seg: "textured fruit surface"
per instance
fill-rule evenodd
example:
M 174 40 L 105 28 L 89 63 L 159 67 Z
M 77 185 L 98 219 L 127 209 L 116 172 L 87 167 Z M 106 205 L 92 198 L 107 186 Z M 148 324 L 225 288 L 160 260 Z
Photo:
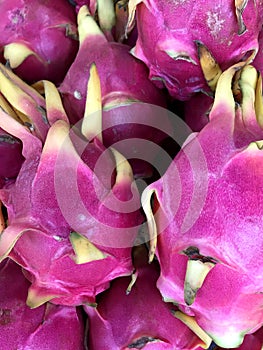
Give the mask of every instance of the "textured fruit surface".
M 43 79 L 48 79 L 56 83 L 60 83 L 64 77 L 69 67 L 73 60 L 78 48 L 77 36 L 76 19 L 74 10 L 67 1 L 59 0 L 55 2 L 48 0 L 19 0 L 14 2 L 5 0 L 0 3 L 1 20 L 0 29 L 0 61 L 8 61 L 9 65 L 14 69 L 19 76 L 29 82 L 34 82 Z
M 159 87 L 166 86 L 171 96 L 181 100 L 186 100 L 194 93 L 206 88 L 198 57 L 195 41 L 201 42 L 207 46 L 223 70 L 258 51 L 258 44 L 257 37 L 262 25 L 262 1 L 241 1 L 235 2 L 231 0 L 217 2 L 211 1 L 193 1 L 189 0 L 177 1 L 164 1 L 145 0 L 141 1 L 130 1 L 129 5 L 132 18 L 136 4 L 136 10 L 138 33 L 138 39 L 133 54 L 146 63 L 150 70 L 149 78 Z
M 149 227 L 153 234 L 160 233 L 152 239 L 150 255 L 157 243 L 156 254 L 161 266 L 161 275 L 157 283 L 164 299 L 181 304 L 184 310 L 193 312 L 199 324 L 215 341 L 219 345 L 225 347 L 236 347 L 240 345 L 245 334 L 253 332 L 263 324 L 262 308 L 262 256 L 261 252 L 263 245 L 262 236 L 263 190 L 262 145 L 263 132 L 257 120 L 258 116 L 255 110 L 256 89 L 258 77 L 255 68 L 248 66 L 242 70 L 240 81 L 243 99 L 241 104 L 236 110 L 231 88 L 232 77 L 239 66 L 234 66 L 222 74 L 218 83 L 213 107 L 209 115 L 209 123 L 198 133 L 192 135 L 178 154 L 165 175 L 157 182 L 150 185 L 143 195 L 143 202 L 149 222 Z M 154 214 L 156 219 L 154 224 L 147 201 L 151 197 L 155 198 Z
M 0 334 L 1 348 L 5 350 L 15 349 L 22 350 L 36 349 L 45 350 L 47 349 L 54 350 L 59 348 L 64 350 L 69 349 L 84 349 L 84 323 L 79 309 L 53 305 L 48 303 L 33 310 L 29 308 L 26 304 L 27 291 L 30 284 L 23 275 L 21 267 L 8 259 L 0 264 L 0 279 L 1 285 L 0 296 L 0 326 L 1 330 Z M 65 336 L 65 329 L 68 330 Z

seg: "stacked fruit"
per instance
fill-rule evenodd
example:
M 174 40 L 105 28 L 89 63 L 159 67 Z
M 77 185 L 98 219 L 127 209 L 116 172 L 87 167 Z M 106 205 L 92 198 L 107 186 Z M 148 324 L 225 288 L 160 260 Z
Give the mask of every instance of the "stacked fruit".
M 242 0 L 214 2 L 204 1 L 103 0 L 71 1 L 18 0 L 14 2 L 1 0 L 0 7 L 2 17 L 0 40 L 0 274 L 0 339 L 3 350 L 86 349 L 95 350 L 162 349 L 191 350 L 232 348 L 262 350 L 263 346 L 263 124 L 262 73 L 263 67 L 263 1 Z

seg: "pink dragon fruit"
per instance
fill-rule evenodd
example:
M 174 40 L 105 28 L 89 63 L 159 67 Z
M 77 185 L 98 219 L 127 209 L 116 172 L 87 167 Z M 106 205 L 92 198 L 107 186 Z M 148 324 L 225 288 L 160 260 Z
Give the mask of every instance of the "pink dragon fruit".
M 129 5 L 130 18 L 128 24 L 128 28 L 133 26 L 136 11 L 138 34 L 138 40 L 132 52 L 138 58 L 145 62 L 150 70 L 149 78 L 160 87 L 166 86 L 171 96 L 181 100 L 187 100 L 194 93 L 205 88 L 205 83 L 200 66 L 196 49 L 195 41 L 200 41 L 208 47 L 222 68 L 224 70 L 240 60 L 246 60 L 249 56 L 254 57 L 258 50 L 258 34 L 262 26 L 262 15 L 263 5 L 261 0 L 253 1 L 242 0 L 238 1 L 229 0 L 218 3 L 211 1 L 196 1 L 184 0 L 169 2 L 162 0 L 155 1 L 151 0 L 130 0 Z
M 262 350 L 263 342 L 263 328 L 262 326 L 259 330 L 252 334 L 246 335 L 244 339 L 244 341 L 241 346 L 236 349 L 240 350 L 252 350 L 250 349 L 257 350 Z M 213 350 L 221 350 L 222 348 L 217 347 Z
M 204 126 L 209 122 L 209 113 L 213 103 L 213 97 L 207 95 L 200 92 L 191 97 L 189 101 L 187 101 L 184 105 L 184 120 L 189 127 L 190 127 L 193 132 L 197 132 L 201 131 Z
M 55 349 L 68 350 L 74 349 L 84 350 L 84 322 L 80 310 L 73 307 L 57 306 L 48 303 L 32 311 L 26 304 L 27 291 L 30 284 L 23 275 L 21 267 L 9 259 L 0 264 L 0 281 L 1 285 L 0 296 L 0 326 L 1 330 L 0 334 L 1 348 L 4 350 L 16 349 L 21 350 L 37 349 L 42 350 L 57 350 Z
M 60 83 L 63 79 L 78 50 L 77 32 L 76 23 L 76 16 L 73 8 L 66 1 L 62 0 L 53 1 L 49 0 L 20 0 L 13 2 L 6 0 L 0 2 L 1 21 L 0 28 L 0 61 L 7 61 L 11 68 L 21 77 L 30 83 L 42 79 L 48 79 L 56 83 Z
M 140 205 L 139 195 L 128 162 L 117 151 L 105 148 L 102 144 L 99 130 L 100 120 L 98 115 L 97 126 L 90 120 L 90 111 L 100 104 L 99 80 L 95 66 L 92 66 L 88 88 L 88 94 L 85 115 L 79 131 L 75 127 L 71 131 L 55 86 L 51 94 L 47 88 L 45 94 L 47 112 L 46 117 L 50 126 L 43 148 L 40 140 L 7 114 L 0 110 L 1 119 L 0 126 L 23 142 L 23 154 L 25 160 L 13 186 L 1 190 L 0 197 L 7 209 L 9 225 L 0 236 L 0 252 L 1 260 L 8 256 L 24 268 L 26 276 L 32 283 L 29 289 L 27 301 L 29 306 L 35 307 L 49 300 L 53 302 L 68 305 L 77 305 L 83 303 L 94 303 L 95 295 L 106 289 L 110 281 L 116 277 L 132 273 L 131 247 L 133 246 L 142 217 L 138 209 Z M 45 87 L 50 87 L 50 83 L 44 82 Z M 85 138 L 94 139 L 89 143 Z
M 150 104 L 154 104 L 164 107 L 166 104 L 166 97 L 147 79 L 148 71 L 144 64 L 135 59 L 129 52 L 130 48 L 126 45 L 114 42 L 108 42 L 93 19 L 89 14 L 87 7 L 83 6 L 80 10 L 78 16 L 78 25 L 80 40 L 80 48 L 77 56 L 59 89 L 63 97 L 63 103 L 71 122 L 74 123 L 80 119 L 83 115 L 85 104 L 86 85 L 90 67 L 93 62 L 96 63 L 101 78 L 102 100 L 104 112 L 103 115 L 103 138 L 105 146 L 108 147 L 112 145 L 127 158 L 132 147 L 129 145 L 128 149 L 122 148 L 118 148 L 125 143 L 119 141 L 135 138 L 143 138 L 158 144 L 166 137 L 163 133 L 148 126 L 150 121 L 154 118 Z M 145 162 L 140 163 L 138 159 L 137 169 L 132 162 L 134 174 L 151 172 L 150 168 L 146 166 Z M 138 112 L 140 116 L 140 124 L 130 124 L 134 121 L 133 114 Z M 135 158 L 141 147 L 133 144 Z M 151 164 L 153 150 L 150 150 L 150 156 L 145 156 Z M 163 117 L 162 123 L 169 123 Z M 146 104 L 139 106 L 138 102 L 142 102 Z
M 209 116 L 209 122 L 199 133 L 191 135 L 163 177 L 145 190 L 142 197 L 143 207 L 148 218 L 151 241 L 150 248 L 150 261 L 156 251 L 161 268 L 161 273 L 157 285 L 165 300 L 172 301 L 188 314 L 195 315 L 198 324 L 212 337 L 216 344 L 225 348 L 238 347 L 242 342 L 245 335 L 256 331 L 263 323 L 262 302 L 263 304 L 262 251 L 263 176 L 262 163 L 263 159 L 262 146 L 263 133 L 262 126 L 262 109 L 261 80 L 253 66 L 247 66 L 242 69 L 239 83 L 242 93 L 242 101 L 236 108 L 231 88 L 232 79 L 235 72 L 241 69 L 242 64 L 237 64 L 224 72 L 219 79 L 216 91 L 214 104 Z M 151 208 L 151 198 L 155 198 L 155 205 Z
M 20 141 L 4 131 L 4 130 L 0 129 L 0 165 L 1 163 L 0 170 L 0 177 L 3 182 L 7 179 L 15 178 L 18 174 L 24 159 L 22 155 L 22 145 Z
M 172 315 L 172 311 L 176 314 L 182 314 L 171 304 L 164 303 L 156 286 L 156 281 L 159 275 L 159 270 L 156 262 L 149 266 L 144 258 L 145 254 L 140 251 L 144 248 L 140 247 L 137 251 L 138 256 L 135 262 L 136 272 L 136 283 L 130 288 L 131 279 L 128 277 L 119 278 L 112 282 L 110 289 L 98 296 L 98 305 L 96 308 L 89 306 L 84 306 L 89 317 L 88 344 L 89 350 L 105 350 L 110 349 L 115 350 L 124 349 L 153 349 L 190 350 L 195 349 L 208 348 L 211 342 L 210 338 L 197 326 L 192 317 L 193 327 L 201 338 L 200 338 L 180 321 Z

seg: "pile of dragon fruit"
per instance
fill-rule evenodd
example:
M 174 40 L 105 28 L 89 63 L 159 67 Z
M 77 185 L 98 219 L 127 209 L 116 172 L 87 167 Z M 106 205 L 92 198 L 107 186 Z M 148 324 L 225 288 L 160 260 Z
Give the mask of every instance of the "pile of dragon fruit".
M 155 350 L 217 350 L 222 349 L 263 350 L 263 104 L 262 89 L 263 59 L 263 0 L 249 0 L 196 1 L 190 0 L 0 0 L 0 298 L 0 342 L 2 350 L 127 350 L 132 349 Z

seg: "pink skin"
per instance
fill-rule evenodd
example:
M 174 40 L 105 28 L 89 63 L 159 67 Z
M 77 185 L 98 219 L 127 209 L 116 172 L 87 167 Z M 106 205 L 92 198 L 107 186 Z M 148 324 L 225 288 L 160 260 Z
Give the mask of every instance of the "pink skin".
M 263 338 L 263 328 L 262 326 L 259 330 L 252 334 L 246 335 L 244 339 L 244 341 L 241 346 L 236 349 L 239 350 L 262 350 Z M 219 347 L 214 350 L 223 350 L 223 348 L 219 348 Z
M 240 345 L 245 334 L 253 332 L 263 324 L 263 316 L 261 306 L 263 302 L 262 285 L 262 246 L 263 181 L 262 170 L 263 154 L 254 141 L 263 140 L 263 131 L 256 122 L 254 107 L 242 106 L 247 113 L 242 115 L 240 108 L 235 111 L 234 99 L 231 100 L 231 80 L 228 85 L 221 86 L 209 117 L 209 122 L 202 130 L 191 137 L 176 157 L 164 176 L 158 181 L 150 185 L 147 191 L 155 189 L 155 217 L 159 232 L 156 252 L 161 268 L 161 274 L 157 284 L 164 298 L 178 303 L 183 310 L 194 314 L 199 324 L 219 345 L 227 347 L 231 339 L 235 339 L 235 347 Z M 184 282 L 188 257 L 184 253 L 188 247 L 196 247 L 199 251 L 199 255 L 217 263 L 208 274 L 189 310 L 184 299 Z M 220 95 L 224 91 L 227 98 L 222 102 Z
M 89 76 L 89 68 L 94 61 L 98 69 L 101 82 L 102 98 L 102 103 L 104 108 L 103 117 L 103 142 L 106 147 L 113 146 L 129 159 L 130 146 L 126 149 L 114 144 L 119 141 L 127 140 L 131 138 L 144 139 L 151 141 L 158 145 L 165 139 L 166 135 L 157 129 L 151 130 L 148 125 L 152 117 L 152 109 L 147 105 L 139 107 L 141 124 L 127 124 L 132 121 L 133 105 L 134 104 L 134 113 L 138 112 L 138 108 L 134 102 L 140 102 L 157 105 L 162 107 L 166 107 L 166 98 L 164 94 L 155 87 L 153 83 L 148 80 L 148 71 L 146 66 L 131 55 L 129 51 L 131 47 L 120 43 L 112 42 L 108 42 L 103 33 L 88 35 L 81 44 L 78 54 L 59 89 L 62 95 L 64 106 L 69 117 L 70 122 L 73 124 L 82 118 L 85 106 L 86 87 Z M 132 165 L 135 176 L 150 176 L 153 169 L 140 160 L 136 160 Z M 150 156 L 146 156 L 148 162 L 151 164 L 155 155 L 151 150 Z M 162 123 L 170 123 L 163 118 Z
M 17 176 L 25 157 L 22 156 L 22 145 L 20 141 L 4 131 L 4 130 L 0 129 L 0 162 L 1 166 L 0 169 L 0 177 L 4 180 L 17 177 Z
M 193 132 L 197 132 L 201 131 L 204 126 L 209 122 L 209 112 L 212 106 L 213 102 L 213 97 L 211 97 L 205 94 L 201 93 L 197 93 L 188 101 L 184 103 L 184 119 L 186 123 L 190 128 Z
M 24 44 L 38 56 L 30 56 L 19 66 L 14 70 L 20 77 L 28 82 L 34 82 L 43 79 L 50 80 L 57 84 L 62 81 L 77 52 L 78 47 L 76 21 L 76 16 L 73 7 L 66 1 L 60 0 L 56 1 L 30 0 L 19 0 L 14 3 L 8 1 L 1 1 L 0 10 L 1 14 L 0 35 L 0 60 L 3 61 L 2 51 L 4 46 L 11 43 L 20 43 Z
M 262 3 L 258 1 L 254 2 L 248 1 L 242 16 L 247 29 L 242 35 L 238 35 L 238 25 L 234 5 L 234 1 L 230 0 L 216 3 L 212 1 L 179 1 L 169 2 L 165 1 L 144 0 L 136 6 L 138 34 L 138 40 L 133 51 L 135 56 L 146 63 L 150 70 L 149 77 L 159 87 L 166 86 L 171 96 L 180 100 L 187 100 L 196 92 L 207 88 L 200 66 L 196 47 L 194 41 L 199 40 L 208 47 L 223 70 L 246 57 L 254 51 L 258 51 L 258 44 L 257 37 L 262 25 Z
M 260 33 L 258 38 L 259 44 L 259 50 L 255 59 L 253 62 L 253 64 L 263 75 L 263 28 Z
M 84 323 L 79 309 L 71 307 L 56 306 L 48 303 L 33 310 L 26 305 L 26 301 L 27 291 L 30 284 L 23 275 L 21 267 L 16 264 L 9 259 L 0 264 L 0 280 L 1 284 L 0 297 L 0 307 L 1 311 L 0 320 L 1 330 L 0 335 L 1 349 L 5 350 L 14 349 L 36 349 L 43 350 L 48 349 L 52 350 L 61 349 L 77 349 L 84 350 Z M 65 328 L 67 331 L 65 335 Z
M 1 254 L 2 258 L 8 254 L 14 260 L 26 269 L 28 278 L 33 282 L 29 290 L 43 300 L 48 297 L 52 302 L 67 305 L 78 305 L 85 302 L 93 303 L 96 295 L 107 288 L 111 280 L 119 276 L 130 274 L 133 270 L 131 258 L 131 248 L 137 234 L 138 227 L 142 221 L 142 216 L 138 210 L 140 206 L 138 193 L 135 188 L 131 190 L 131 183 L 121 182 L 115 185 L 115 178 L 112 174 L 115 167 L 115 163 L 109 149 L 102 157 L 102 163 L 100 167 L 94 168 L 105 149 L 99 140 L 94 140 L 83 153 L 82 160 L 77 152 L 78 147 L 76 135 L 71 134 L 72 143 L 59 152 L 59 129 L 68 128 L 66 121 L 55 122 L 50 129 L 43 150 L 38 139 L 28 132 L 24 131 L 23 126 L 18 127 L 15 121 L 9 122 L 9 131 L 21 139 L 24 145 L 23 154 L 26 159 L 14 185 L 1 191 L 1 199 L 8 210 L 9 226 L 1 235 Z M 69 240 L 70 232 L 75 229 L 79 233 L 91 239 L 92 243 L 106 255 L 104 259 L 77 265 L 74 260 L 75 255 Z M 116 191 L 122 207 L 126 205 L 135 209 L 127 213 L 118 211 L 118 207 L 114 207 Z M 86 209 L 86 221 L 79 220 L 79 216 L 83 211 L 83 204 Z M 76 174 L 69 164 L 73 161 L 76 167 Z M 74 178 L 78 183 L 74 193 Z M 63 183 L 54 180 L 63 178 Z M 80 195 L 80 201 L 73 196 Z M 46 248 L 39 251 L 40 246 Z M 62 213 L 61 204 L 64 209 Z
M 172 350 L 186 350 L 201 349 L 200 345 L 202 342 L 191 330 L 180 321 L 172 315 L 171 310 L 177 310 L 172 304 L 164 303 L 156 286 L 156 281 L 159 274 L 158 265 L 155 263 L 149 266 L 146 262 L 141 261 L 137 267 L 138 277 L 129 295 L 126 295 L 126 290 L 131 280 L 128 276 L 114 281 L 109 290 L 99 296 L 97 308 L 83 306 L 89 316 L 90 324 L 88 335 L 88 348 L 91 350 L 105 350 L 109 349 L 116 350 L 122 349 L 127 350 L 129 345 L 139 343 L 139 338 L 144 345 L 143 349 L 152 350 L 162 350 L 167 349 Z M 145 254 L 142 254 L 142 260 L 144 260 Z

